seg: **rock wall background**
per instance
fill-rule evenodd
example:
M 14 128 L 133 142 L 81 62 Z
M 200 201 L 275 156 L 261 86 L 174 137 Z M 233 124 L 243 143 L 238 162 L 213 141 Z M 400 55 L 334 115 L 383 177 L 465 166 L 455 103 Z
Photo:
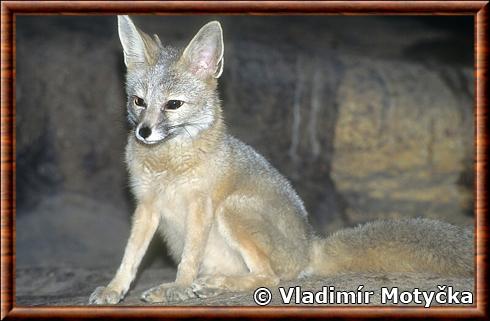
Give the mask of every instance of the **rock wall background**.
M 209 16 L 177 17 L 138 16 L 134 20 L 146 32 L 159 34 L 164 43 L 184 46 L 205 22 L 216 18 L 223 24 L 225 44 L 225 69 L 219 85 L 229 129 L 234 135 L 253 146 L 291 180 L 309 210 L 313 224 L 320 233 L 327 233 L 374 219 L 426 216 L 461 225 L 473 225 L 473 21 L 471 17 L 348 17 L 326 16 L 297 17 Z M 16 251 L 18 268 L 39 266 L 116 267 L 122 256 L 134 204 L 128 189 L 123 154 L 127 132 L 125 115 L 124 68 L 115 17 L 17 16 L 16 21 L 16 124 L 17 182 Z M 160 240 L 155 240 L 144 265 L 167 264 Z

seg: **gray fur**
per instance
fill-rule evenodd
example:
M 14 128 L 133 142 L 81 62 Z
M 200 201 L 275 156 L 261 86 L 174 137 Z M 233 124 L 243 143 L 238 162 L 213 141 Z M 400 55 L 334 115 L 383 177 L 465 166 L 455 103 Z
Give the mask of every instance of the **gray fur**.
M 470 276 L 474 274 L 474 235 L 472 229 L 459 227 L 440 221 L 422 218 L 415 219 L 387 220 L 374 221 L 352 228 L 342 230 L 335 233 L 323 240 L 317 240 L 314 246 L 310 269 L 324 275 L 335 274 L 341 271 L 378 272 L 429 272 L 437 275 L 456 276 Z

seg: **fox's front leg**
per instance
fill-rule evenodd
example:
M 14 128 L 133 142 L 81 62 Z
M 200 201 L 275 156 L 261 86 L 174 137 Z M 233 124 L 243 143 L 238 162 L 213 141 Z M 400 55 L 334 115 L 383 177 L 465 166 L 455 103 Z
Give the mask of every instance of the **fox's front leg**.
M 169 283 L 164 283 L 148 290 L 143 293 L 142 299 L 147 302 L 157 303 L 177 301 L 182 301 L 196 296 L 192 290 L 191 285 L 196 278 L 199 270 L 212 221 L 212 206 L 210 198 L 198 197 L 191 202 L 186 218 L 185 242 L 181 260 L 178 266 L 177 274 L 175 282 Z
M 126 246 L 122 262 L 112 281 L 105 287 L 97 287 L 88 300 L 90 304 L 116 304 L 122 299 L 128 290 L 136 274 L 139 265 L 158 226 L 160 218 L 159 213 L 152 208 L 150 203 L 142 203 L 138 205 L 134 214 L 132 227 L 130 237 Z

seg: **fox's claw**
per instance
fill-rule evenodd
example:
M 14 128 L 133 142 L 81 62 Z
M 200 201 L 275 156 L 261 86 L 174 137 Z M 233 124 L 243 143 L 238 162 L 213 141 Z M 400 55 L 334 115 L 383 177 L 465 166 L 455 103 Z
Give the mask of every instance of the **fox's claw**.
M 221 285 L 221 281 L 219 277 L 204 277 L 195 281 L 191 286 L 194 293 L 200 298 L 207 298 L 216 296 L 222 294 L 223 290 L 220 285 Z
M 183 301 L 196 296 L 190 287 L 184 287 L 173 285 L 175 284 L 162 284 L 158 286 L 149 289 L 142 294 L 141 299 L 147 302 L 152 303 L 163 303 Z
M 122 295 L 119 293 L 106 287 L 100 286 L 102 287 L 97 287 L 91 295 L 89 299 L 89 304 L 96 304 L 103 305 L 112 304 L 116 304 L 122 299 Z

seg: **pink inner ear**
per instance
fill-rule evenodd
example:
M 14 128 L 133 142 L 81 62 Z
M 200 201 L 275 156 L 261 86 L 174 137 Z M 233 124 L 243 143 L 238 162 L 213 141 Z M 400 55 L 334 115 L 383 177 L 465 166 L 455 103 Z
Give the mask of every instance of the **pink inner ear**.
M 198 69 L 202 69 L 206 70 L 210 68 L 210 66 L 208 62 L 204 60 L 202 60 L 198 62 Z
M 208 50 L 204 49 L 198 52 L 196 64 L 198 65 L 196 66 L 198 70 L 206 71 L 210 71 L 212 67 L 213 63 L 213 54 L 212 50 Z

